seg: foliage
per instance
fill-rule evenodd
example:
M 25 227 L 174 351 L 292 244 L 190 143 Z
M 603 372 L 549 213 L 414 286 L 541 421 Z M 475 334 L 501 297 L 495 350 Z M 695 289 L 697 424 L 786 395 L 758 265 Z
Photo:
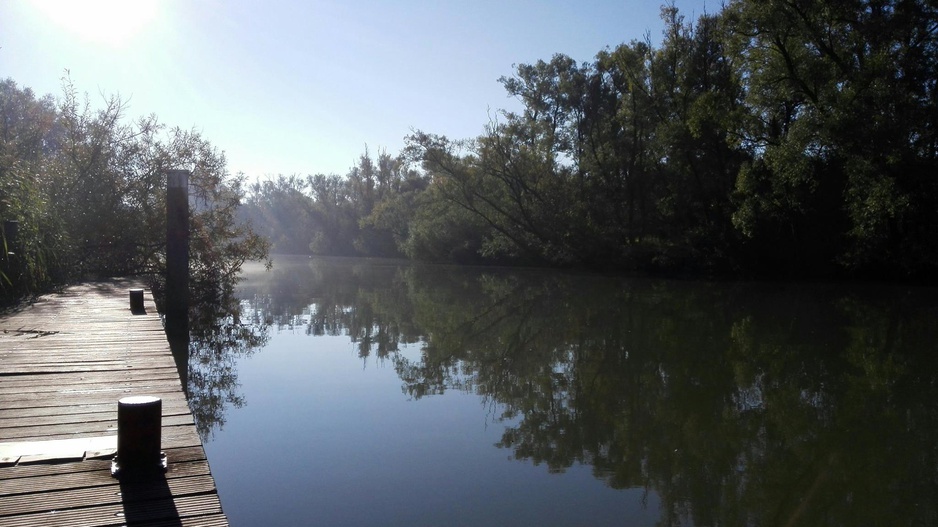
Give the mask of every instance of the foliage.
M 410 218 L 416 208 L 415 199 L 425 186 L 424 179 L 406 166 L 402 159 L 393 157 L 382 150 L 374 160 L 367 150 L 345 176 L 317 174 L 303 178 L 296 176 L 282 176 L 249 184 L 247 201 L 238 214 L 272 242 L 273 250 L 280 253 L 376 256 L 401 256 L 405 251 L 405 243 L 409 236 Z
M 502 112 L 502 120 L 491 123 L 486 134 L 471 142 L 453 142 L 421 132 L 410 136 L 409 148 L 449 203 L 473 214 L 491 228 L 482 250 L 496 255 L 558 265 L 614 267 L 706 267 L 727 262 L 732 236 L 730 196 L 738 169 L 747 155 L 732 148 L 729 130 L 741 112 L 741 87 L 729 63 L 718 18 L 703 16 L 695 26 L 686 25 L 673 7 L 663 11 L 667 26 L 665 44 L 657 51 L 649 43 L 636 41 L 599 53 L 594 63 L 578 64 L 565 55 L 555 55 L 551 61 L 519 66 L 514 77 L 500 79 L 507 91 L 525 105 L 522 113 Z
M 177 168 L 190 170 L 190 235 L 191 283 L 196 297 L 230 294 L 242 264 L 249 259 L 266 259 L 268 244 L 246 226 L 234 220 L 243 195 L 243 177 L 232 177 L 225 168 L 225 157 L 196 132 L 168 128 L 151 115 L 128 124 L 124 118 L 125 104 L 117 97 L 105 98 L 100 108 L 93 108 L 87 96 L 82 99 L 66 77 L 62 98 L 35 98 L 30 89 L 20 89 L 11 79 L 0 83 L 0 109 L 4 118 L 0 126 L 0 218 L 20 222 L 17 255 L 4 261 L 2 294 L 4 302 L 57 284 L 85 278 L 137 274 L 151 277 L 157 290 L 165 263 L 166 211 L 166 170 Z
M 62 138 L 55 101 L 49 96 L 37 99 L 30 89 L 20 89 L 11 79 L 0 81 L 0 177 L 0 221 L 18 221 L 18 240 L 7 240 L 5 228 L 3 234 L 3 257 L 0 261 L 0 292 L 5 303 L 20 295 L 40 290 L 59 278 L 56 274 L 65 270 L 57 261 L 65 251 L 65 240 L 62 235 L 63 225 L 45 191 L 50 178 L 39 178 L 48 155 L 56 149 Z
M 662 7 L 664 29 L 660 45 L 636 40 L 600 51 L 592 62 L 578 63 L 564 54 L 515 67 L 513 74 L 499 79 L 508 94 L 520 103 L 520 110 L 498 112 L 478 138 L 453 139 L 413 130 L 400 157 L 381 153 L 375 162 L 367 151 L 345 177 L 282 178 L 253 187 L 258 206 L 251 214 L 281 251 L 339 255 L 402 256 L 420 260 L 547 265 L 608 270 L 788 277 L 835 277 L 934 280 L 938 266 L 938 84 L 938 8 L 924 0 L 731 0 L 718 11 L 687 22 L 674 5 Z
M 740 73 L 747 81 L 746 103 L 749 115 L 739 134 L 755 160 L 741 171 L 737 183 L 739 206 L 733 222 L 767 254 L 796 267 L 818 268 L 834 265 L 857 272 L 920 277 L 933 269 L 937 238 L 935 169 L 938 153 L 935 120 L 938 115 L 935 80 L 938 66 L 938 11 L 933 3 L 921 1 L 785 1 L 761 2 L 733 1 L 723 14 Z
M 863 276 L 926 280 L 934 276 L 938 246 L 938 186 L 934 177 L 938 162 L 936 71 L 938 60 L 938 10 L 924 1 L 880 2 L 772 1 L 735 0 L 717 14 L 706 14 L 688 25 L 673 6 L 662 9 L 665 28 L 660 48 L 639 40 L 600 52 L 593 63 L 577 64 L 563 54 L 531 65 L 518 65 L 515 76 L 501 79 L 507 91 L 524 105 L 520 113 L 506 113 L 475 141 L 451 141 L 418 131 L 410 137 L 410 150 L 439 190 L 426 201 L 438 208 L 458 209 L 486 225 L 480 252 L 489 257 L 564 265 L 706 271 L 795 276 Z
M 200 204 L 194 215 L 195 274 L 202 283 L 231 283 L 242 261 L 264 255 L 264 241 L 239 225 L 249 223 L 281 253 L 408 257 L 421 260 L 546 265 L 628 271 L 933 280 L 938 270 L 938 84 L 938 8 L 924 0 L 731 0 L 717 14 L 706 13 L 688 23 L 673 5 L 662 8 L 663 32 L 660 45 L 636 40 L 600 51 L 592 62 L 578 63 L 564 54 L 518 66 L 500 82 L 521 108 L 497 113 L 479 137 L 457 140 L 414 130 L 400 155 L 363 153 L 346 175 L 281 176 L 249 184 L 226 173 L 224 158 L 196 133 L 164 127 L 153 116 L 126 123 L 123 102 L 114 96 L 95 109 L 66 81 L 62 98 L 40 97 L 8 80 L 3 82 L 0 163 L 0 216 L 20 220 L 19 244 L 0 269 L 4 299 L 88 274 L 154 273 L 161 265 L 162 170 L 175 167 L 191 168 Z

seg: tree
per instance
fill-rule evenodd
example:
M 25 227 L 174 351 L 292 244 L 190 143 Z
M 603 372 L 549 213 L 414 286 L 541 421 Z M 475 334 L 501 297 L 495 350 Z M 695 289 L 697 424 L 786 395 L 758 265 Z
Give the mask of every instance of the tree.
M 437 212 L 433 215 L 452 223 L 453 219 L 460 222 L 444 230 L 444 236 L 476 229 L 476 235 L 467 240 L 453 239 L 458 248 L 462 241 L 477 240 L 480 255 L 497 261 L 502 258 L 523 259 L 534 262 L 544 260 L 542 249 L 547 236 L 553 236 L 540 221 L 544 203 L 542 194 L 538 194 L 528 176 L 539 180 L 540 176 L 526 171 L 535 161 L 528 151 L 517 153 L 500 149 L 513 147 L 516 143 L 509 140 L 502 141 L 498 131 L 492 130 L 486 140 L 453 143 L 445 138 L 418 132 L 408 138 L 408 149 L 413 157 L 422 161 L 422 167 L 430 179 L 430 187 L 426 196 L 439 201 L 423 203 Z M 506 166 L 491 158 L 503 156 L 515 156 L 517 163 Z M 465 145 L 474 150 L 463 156 L 461 150 Z
M 938 9 L 925 0 L 893 1 L 852 0 L 847 2 L 778 0 L 759 2 L 738 0 L 730 3 L 724 15 L 733 32 L 734 55 L 741 57 L 741 76 L 746 79 L 749 119 L 741 134 L 754 159 L 740 174 L 737 184 L 739 208 L 733 219 L 738 228 L 760 246 L 759 253 L 786 258 L 794 268 L 819 270 L 837 265 L 856 272 L 898 277 L 923 276 L 934 269 L 934 252 L 938 244 L 938 215 L 934 207 L 938 194 L 933 174 L 936 167 L 936 116 L 935 77 L 938 54 Z M 773 252 L 770 246 L 773 239 L 780 241 Z
M 428 180 L 419 172 L 410 168 L 403 156 L 393 157 L 382 151 L 377 159 L 378 171 L 378 200 L 368 215 L 360 219 L 360 224 L 366 232 L 381 233 L 378 237 L 380 244 L 372 243 L 373 251 L 386 255 L 408 255 L 412 227 L 425 190 L 428 188 Z
M 280 176 L 261 182 L 255 182 L 249 186 L 249 197 L 239 214 L 246 219 L 250 219 L 258 232 L 270 240 L 273 251 L 286 254 L 306 254 L 309 250 L 316 232 L 311 228 L 314 212 L 314 204 L 308 194 L 310 181 L 295 175 L 288 176 Z
M 76 279 L 134 274 L 150 275 L 158 292 L 165 261 L 166 170 L 176 168 L 190 170 L 190 257 L 194 297 L 216 298 L 231 293 L 244 260 L 266 258 L 269 244 L 234 218 L 244 193 L 242 177 L 228 174 L 224 156 L 196 132 L 165 128 L 153 115 L 127 125 L 123 120 L 124 103 L 117 97 L 106 98 L 101 108 L 93 109 L 86 95 L 82 103 L 75 88 L 66 77 L 63 97 L 57 101 L 49 97 L 37 101 L 29 90 L 21 90 L 11 81 L 2 82 L 3 123 L 0 168 L 0 213 L 21 223 L 23 273 L 15 284 L 5 270 L 4 301 L 9 301 L 26 292 Z
M 732 208 L 731 197 L 737 173 L 748 156 L 738 145 L 735 135 L 744 112 L 742 83 L 732 57 L 727 49 L 723 23 L 719 16 L 704 14 L 693 23 L 686 24 L 674 6 L 661 9 L 665 24 L 665 37 L 660 48 L 654 52 L 650 66 L 652 96 L 649 103 L 654 113 L 653 141 L 646 148 L 654 159 L 655 197 L 666 244 L 685 254 L 683 266 L 700 269 L 732 266 L 736 236 L 731 221 Z
M 46 158 L 60 143 L 61 133 L 54 99 L 50 96 L 39 98 L 28 88 L 20 88 L 10 79 L 0 81 L 0 220 L 19 222 L 18 247 L 3 234 L 0 262 L 0 304 L 9 302 L 21 295 L 40 290 L 57 280 L 63 270 L 58 262 L 64 251 L 65 241 L 61 235 L 62 224 L 52 204 L 45 197 L 43 180 L 35 176 L 41 171 Z

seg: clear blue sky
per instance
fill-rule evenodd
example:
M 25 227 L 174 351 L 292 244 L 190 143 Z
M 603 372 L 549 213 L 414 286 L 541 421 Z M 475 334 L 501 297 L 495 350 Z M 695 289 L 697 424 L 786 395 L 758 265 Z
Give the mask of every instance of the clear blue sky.
M 93 105 L 102 102 L 101 94 L 117 94 L 129 101 L 128 118 L 155 113 L 164 124 L 196 129 L 227 155 L 230 171 L 246 173 L 251 179 L 279 174 L 346 173 L 366 147 L 397 154 L 411 128 L 461 139 L 478 136 L 495 110 L 515 107 L 496 79 L 513 74 L 513 64 L 531 63 L 562 52 L 581 62 L 592 60 L 600 50 L 649 35 L 657 45 L 663 27 L 658 0 L 462 0 L 371 0 L 0 0 L 0 78 L 10 78 L 40 94 L 61 94 L 61 78 L 67 69 L 77 90 L 89 93 Z M 719 12 L 719 0 L 677 0 L 675 4 L 689 21 L 706 11 Z

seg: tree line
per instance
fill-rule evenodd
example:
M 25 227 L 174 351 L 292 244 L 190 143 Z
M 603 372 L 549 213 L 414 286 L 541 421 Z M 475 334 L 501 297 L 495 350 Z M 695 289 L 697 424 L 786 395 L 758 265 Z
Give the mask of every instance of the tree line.
M 458 140 L 414 130 L 399 154 L 365 152 L 347 175 L 281 176 L 251 185 L 242 214 L 282 252 L 406 257 L 419 260 L 529 264 L 603 269 L 806 277 L 849 277 L 929 280 L 938 262 L 938 152 L 938 8 L 926 0 L 731 0 L 719 11 L 688 22 L 673 5 L 662 7 L 663 40 L 655 46 L 647 38 L 601 50 L 591 62 L 579 63 L 562 54 L 521 66 L 499 81 L 522 109 L 497 113 L 479 137 Z
M 564 55 L 519 66 L 499 82 L 521 105 L 517 111 L 498 111 L 477 138 L 452 139 L 417 129 L 398 154 L 365 152 L 346 175 L 282 176 L 252 183 L 228 172 L 224 156 L 197 132 L 167 127 L 153 115 L 128 122 L 123 101 L 113 96 L 95 110 L 66 77 L 62 97 L 40 96 L 8 79 L 0 82 L 0 220 L 18 222 L 1 231 L 0 288 L 3 302 L 80 277 L 141 273 L 157 278 L 164 263 L 165 169 L 191 169 L 194 283 L 208 294 L 231 289 L 242 261 L 267 255 L 268 242 L 278 252 L 401 257 L 433 261 L 561 266 L 618 271 L 661 271 L 670 273 L 933 280 L 938 262 L 938 8 L 926 0 L 731 0 L 719 11 L 688 22 L 673 5 L 662 7 L 663 39 L 655 46 L 646 38 L 599 51 L 591 62 L 579 63 Z

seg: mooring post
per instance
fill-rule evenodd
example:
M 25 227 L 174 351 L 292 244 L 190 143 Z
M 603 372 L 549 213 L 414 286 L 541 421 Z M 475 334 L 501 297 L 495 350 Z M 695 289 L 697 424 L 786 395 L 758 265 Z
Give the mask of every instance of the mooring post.
M 165 453 L 161 452 L 161 424 L 162 402 L 160 398 L 152 396 L 129 396 L 118 400 L 118 420 L 117 453 L 112 463 L 112 475 L 120 478 L 139 479 L 153 476 L 166 470 L 167 464 Z
M 190 340 L 188 334 L 184 335 L 169 336 L 168 340 L 183 390 L 187 400 L 189 397 L 188 383 L 189 373 L 189 346 Z
M 188 335 L 189 216 L 188 199 L 188 188 L 189 170 L 168 170 L 167 175 L 167 240 L 166 308 L 166 330 L 171 335 Z
M 3 226 L 3 240 L 5 247 L 6 257 L 11 257 L 15 255 L 18 242 L 19 222 L 15 220 L 5 220 Z
M 145 314 L 144 301 L 144 289 L 129 289 L 129 299 L 130 309 L 133 314 Z
M 23 281 L 23 277 L 21 269 L 22 256 L 22 252 L 19 246 L 19 229 L 20 225 L 19 221 L 13 220 L 4 220 L 2 230 L 2 239 L 0 239 L 0 275 L 15 289 L 20 288 Z

